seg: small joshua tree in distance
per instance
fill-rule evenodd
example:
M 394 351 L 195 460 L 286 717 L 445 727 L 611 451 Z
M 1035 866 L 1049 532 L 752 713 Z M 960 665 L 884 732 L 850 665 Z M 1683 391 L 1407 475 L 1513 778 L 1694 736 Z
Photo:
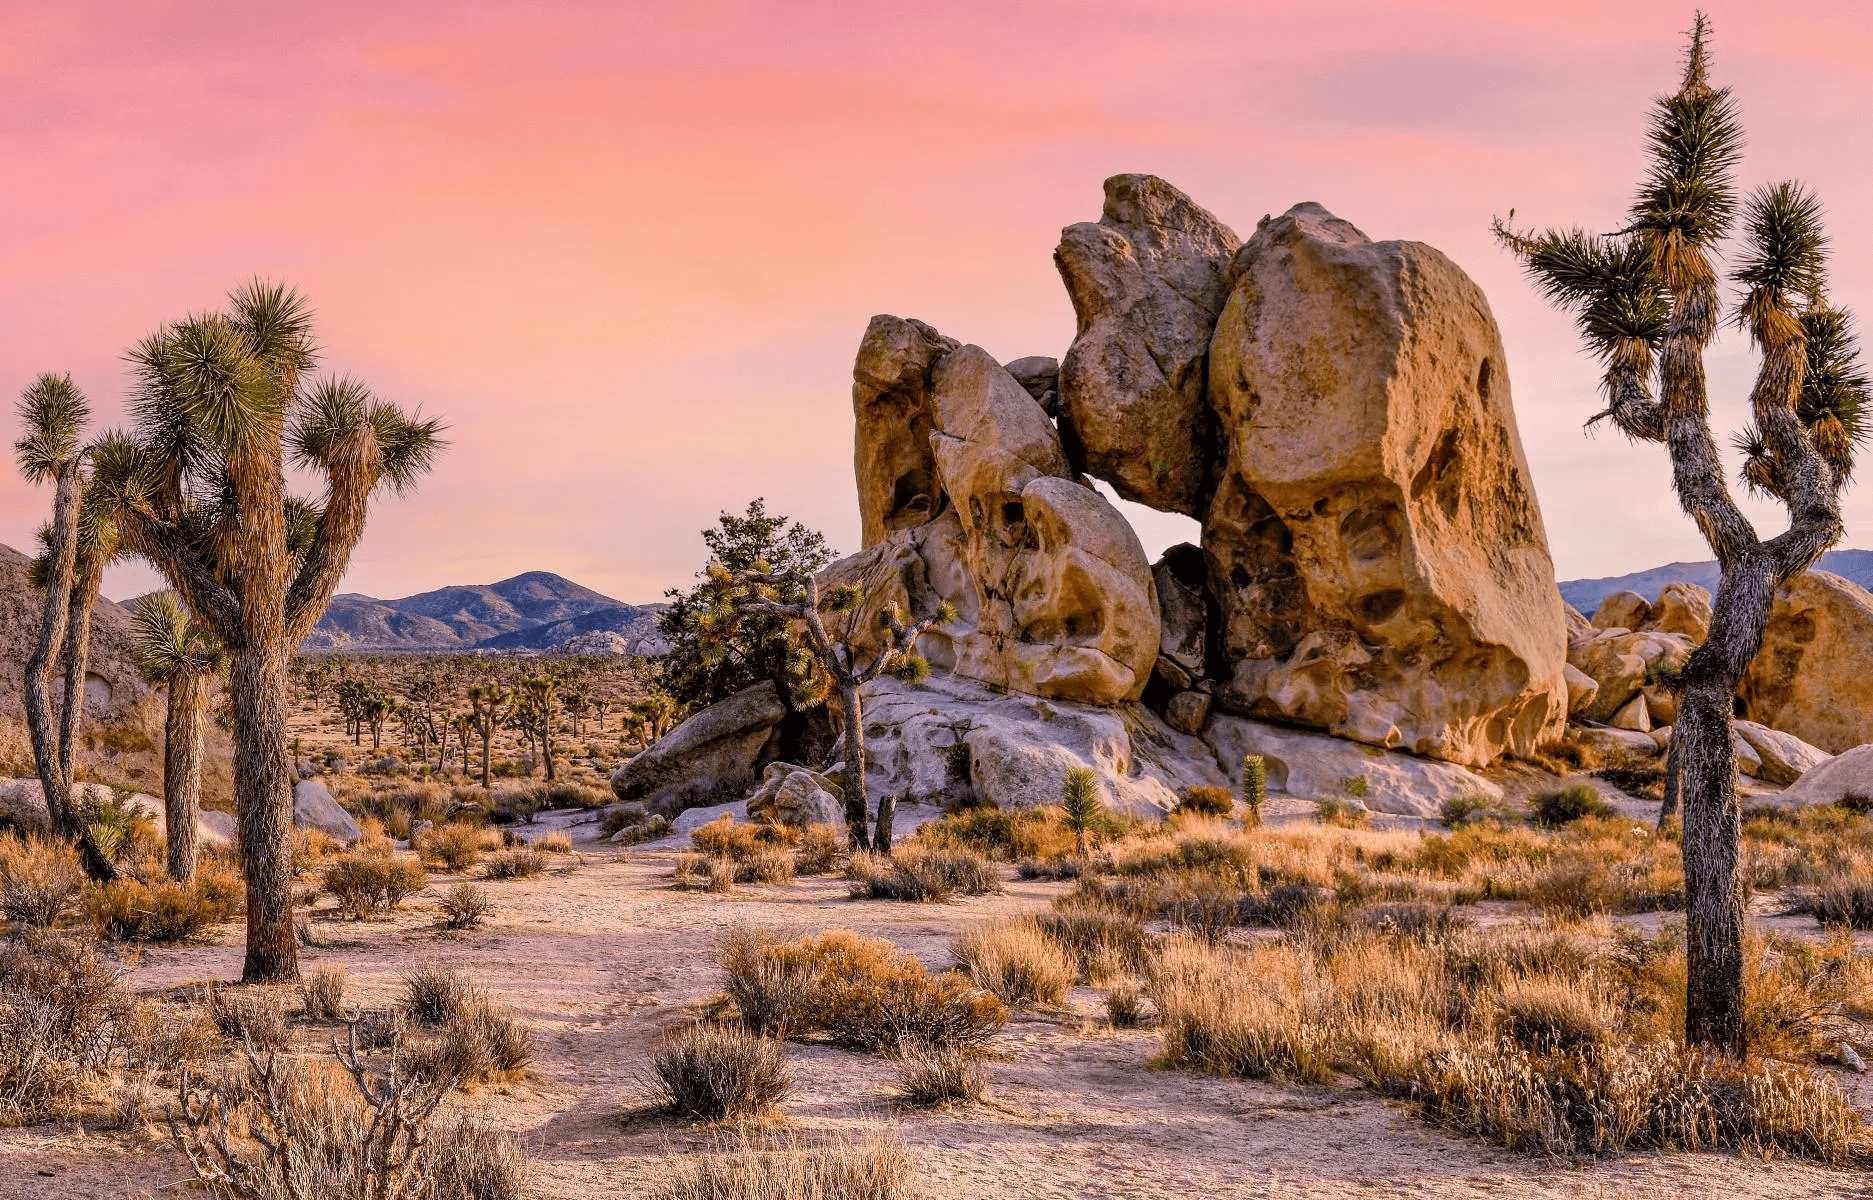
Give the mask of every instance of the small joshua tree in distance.
M 1097 827 L 1102 808 L 1099 798 L 1099 782 L 1097 774 L 1092 768 L 1082 766 L 1068 769 L 1063 782 L 1062 812 L 1064 824 L 1075 835 L 1077 852 L 1082 855 L 1086 854 L 1088 834 Z
M 1258 754 L 1245 755 L 1242 768 L 1242 787 L 1243 801 L 1247 814 L 1244 822 L 1248 825 L 1261 825 L 1262 811 L 1266 796 L 1266 763 L 1264 757 Z

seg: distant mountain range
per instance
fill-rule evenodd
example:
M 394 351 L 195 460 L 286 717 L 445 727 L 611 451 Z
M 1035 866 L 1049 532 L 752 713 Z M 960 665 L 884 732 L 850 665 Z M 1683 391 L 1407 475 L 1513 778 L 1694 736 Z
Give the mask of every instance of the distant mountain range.
M 301 650 L 331 652 L 461 652 L 475 650 L 551 650 L 579 634 L 616 633 L 623 639 L 602 639 L 607 645 L 627 647 L 629 653 L 656 654 L 668 649 L 656 633 L 656 615 L 667 605 L 630 606 L 549 572 L 530 572 L 492 584 L 452 586 L 400 599 L 385 600 L 352 593 L 336 595 Z
M 1715 593 L 1720 572 L 1715 561 L 1674 563 L 1623 576 L 1560 582 L 1559 588 L 1565 601 L 1584 615 L 1590 616 L 1606 596 L 1621 591 L 1634 591 L 1653 601 L 1665 585 L 1674 582 L 1695 583 Z M 1841 576 L 1873 591 L 1873 550 L 1838 550 L 1825 553 L 1814 568 Z

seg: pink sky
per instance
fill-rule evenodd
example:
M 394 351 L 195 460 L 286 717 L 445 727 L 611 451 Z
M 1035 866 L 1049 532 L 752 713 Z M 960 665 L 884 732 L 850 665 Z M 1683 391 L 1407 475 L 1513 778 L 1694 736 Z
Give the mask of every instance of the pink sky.
M 254 274 L 292 281 L 318 306 L 327 366 L 361 375 L 383 395 L 447 418 L 455 445 L 418 495 L 381 504 L 344 587 L 381 596 L 550 569 L 628 601 L 646 602 L 699 567 L 698 528 L 756 495 L 855 548 L 848 371 L 860 331 L 876 311 L 919 317 L 1004 359 L 1065 351 L 1074 322 L 1050 258 L 1061 226 L 1098 216 L 1101 179 L 1122 170 L 1163 174 L 1242 233 L 1301 199 L 1320 201 L 1376 238 L 1414 238 L 1440 247 L 1483 284 L 1503 328 L 1520 420 L 1561 576 L 1601 575 L 1709 554 L 1668 493 L 1662 451 L 1580 430 L 1595 404 L 1593 365 L 1487 236 L 1491 214 L 1613 229 L 1637 174 L 1646 101 L 1672 84 L 1691 9 L 1683 3 L 1264 3 L 1252 1 L 606 3 L 11 3 L 0 10 L 0 136 L 9 185 L 0 192 L 0 385 L 13 392 L 42 370 L 71 370 L 109 424 L 120 419 L 123 348 L 165 319 L 216 304 L 229 287 Z M 1713 3 L 1719 79 L 1736 87 L 1751 136 L 1745 183 L 1798 175 L 1817 187 L 1835 218 L 1837 299 L 1873 312 L 1873 235 L 1848 217 L 1873 211 L 1866 119 L 1873 106 L 1873 11 L 1863 2 Z M 23 548 L 50 499 L 8 473 L 0 483 L 0 541 Z M 1721 419 L 1737 422 L 1751 364 L 1733 337 L 1712 358 Z M 1873 492 L 1849 494 L 1847 545 L 1873 545 Z M 1150 548 L 1187 535 L 1175 518 L 1140 522 Z M 149 587 L 150 573 L 129 567 L 106 586 L 118 597 Z

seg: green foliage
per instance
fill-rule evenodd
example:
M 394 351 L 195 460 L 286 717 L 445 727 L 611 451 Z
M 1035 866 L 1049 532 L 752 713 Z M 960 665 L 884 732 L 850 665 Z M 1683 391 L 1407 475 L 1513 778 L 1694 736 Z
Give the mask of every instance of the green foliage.
M 1079 852 L 1085 854 L 1087 834 L 1098 827 L 1102 813 L 1099 797 L 1099 781 L 1095 771 L 1088 767 L 1075 767 L 1068 770 L 1063 783 L 1062 813 L 1066 828 L 1074 834 Z
M 1264 757 L 1258 754 L 1245 755 L 1242 766 L 1242 801 L 1248 811 L 1250 824 L 1260 824 L 1262 811 L 1266 798 L 1266 763 Z
M 89 416 L 88 402 L 69 375 L 48 374 L 40 376 L 24 390 L 17 408 L 19 423 L 25 432 L 14 444 L 22 475 L 29 483 L 44 483 L 56 477 L 78 452 L 78 437 Z
M 824 697 L 813 688 L 815 662 L 788 619 L 779 616 L 752 615 L 736 620 L 726 637 L 719 633 L 725 612 L 739 588 L 734 579 L 751 572 L 815 571 L 833 559 L 833 551 L 822 535 L 784 516 L 768 513 L 763 499 L 751 500 L 743 516 L 722 512 L 716 528 L 701 531 L 711 565 L 688 591 L 667 591 L 670 607 L 658 616 L 658 631 L 672 648 L 662 661 L 662 689 L 682 711 L 697 710 L 767 678 L 773 680 L 796 705 L 808 706 Z
M 1574 822 L 1587 817 L 1612 817 L 1616 811 L 1592 785 L 1581 783 L 1539 794 L 1533 802 L 1532 808 L 1538 824 L 1550 828 Z

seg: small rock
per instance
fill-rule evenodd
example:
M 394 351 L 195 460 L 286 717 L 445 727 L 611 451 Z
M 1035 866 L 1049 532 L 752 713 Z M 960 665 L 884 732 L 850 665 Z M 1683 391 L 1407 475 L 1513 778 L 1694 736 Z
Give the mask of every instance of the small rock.
M 1610 718 L 1608 724 L 1617 729 L 1646 733 L 1650 732 L 1652 725 L 1645 696 L 1641 694 L 1636 696 Z
M 1651 606 L 1642 595 L 1631 591 L 1619 591 L 1604 598 L 1591 618 L 1591 625 L 1602 630 L 1619 628 L 1638 630 L 1650 614 Z
M 1190 690 L 1179 693 L 1172 698 L 1166 708 L 1165 720 L 1172 728 L 1184 733 L 1196 736 L 1201 734 L 1209 717 L 1213 702 L 1211 695 L 1199 691 Z
M 1840 1059 L 1844 1066 L 1853 1071 L 1860 1074 L 1865 1074 L 1867 1069 L 1865 1062 L 1855 1049 L 1849 1043 L 1843 1042 L 1840 1047 Z

